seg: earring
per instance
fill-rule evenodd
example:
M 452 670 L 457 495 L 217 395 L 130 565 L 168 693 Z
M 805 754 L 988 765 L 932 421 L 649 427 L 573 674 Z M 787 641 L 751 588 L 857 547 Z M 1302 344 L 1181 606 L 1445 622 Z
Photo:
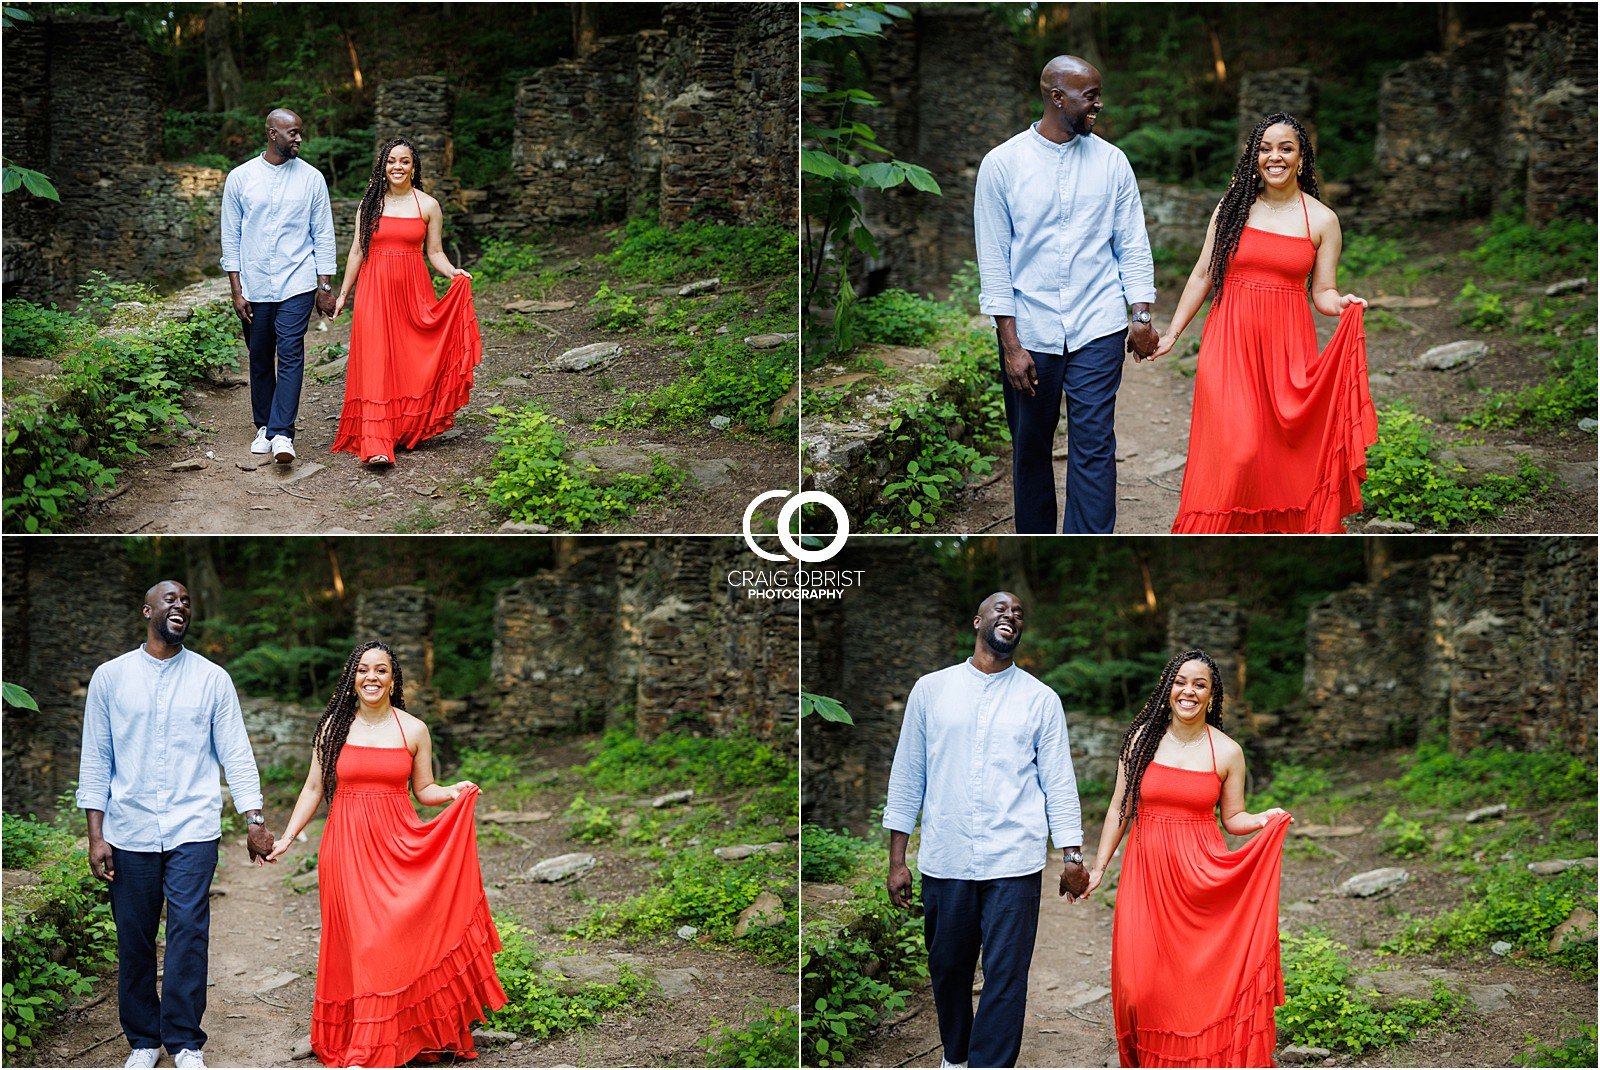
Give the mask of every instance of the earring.
M 1296 173 L 1297 177 L 1303 173 L 1303 163 L 1297 164 Z

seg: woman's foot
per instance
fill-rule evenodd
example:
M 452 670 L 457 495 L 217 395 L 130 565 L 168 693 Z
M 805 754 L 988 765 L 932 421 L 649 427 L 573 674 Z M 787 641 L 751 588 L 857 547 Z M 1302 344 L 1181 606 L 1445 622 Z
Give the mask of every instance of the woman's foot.
M 371 467 L 385 467 L 390 466 L 394 463 L 388 455 L 379 454 L 365 460 L 363 463 Z

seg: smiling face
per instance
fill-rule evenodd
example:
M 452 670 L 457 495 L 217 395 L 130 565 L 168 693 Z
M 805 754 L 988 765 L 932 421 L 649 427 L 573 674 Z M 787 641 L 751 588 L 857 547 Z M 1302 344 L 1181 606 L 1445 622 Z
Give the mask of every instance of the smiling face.
M 300 118 L 294 113 L 280 110 L 272 113 L 268 118 L 267 127 L 269 144 L 276 152 L 279 157 L 286 161 L 297 156 L 303 139 L 303 130 Z
M 150 589 L 147 593 L 142 612 L 145 619 L 150 622 L 152 631 L 160 641 L 170 646 L 182 644 L 191 620 L 191 605 L 189 596 L 184 585 L 175 581 L 163 581 Z
M 388 153 L 384 167 L 386 176 L 391 188 L 404 188 L 411 180 L 415 168 L 412 150 L 404 145 L 395 145 Z
M 1061 74 L 1050 92 L 1050 97 L 1060 106 L 1063 122 L 1074 136 L 1086 136 L 1092 132 L 1103 105 L 1100 73 L 1091 68 Z
M 375 648 L 364 652 L 355 672 L 355 692 L 362 706 L 372 708 L 380 707 L 388 700 L 393 680 L 393 664 L 388 654 L 383 649 Z
M 999 592 L 987 598 L 980 607 L 974 622 L 974 626 L 981 640 L 994 653 L 1003 657 L 1009 656 L 1015 649 L 1021 637 L 1023 626 L 1023 607 L 1019 598 L 1007 592 Z
M 1284 122 L 1268 126 L 1257 146 L 1257 168 L 1258 174 L 1266 186 L 1279 191 L 1288 190 L 1295 184 L 1302 157 L 1300 142 L 1294 128 Z
M 1174 719 L 1186 725 L 1198 725 L 1204 718 L 1212 698 L 1213 682 L 1209 668 L 1205 663 L 1199 660 L 1188 660 L 1180 666 L 1173 681 L 1169 696 L 1169 703 Z

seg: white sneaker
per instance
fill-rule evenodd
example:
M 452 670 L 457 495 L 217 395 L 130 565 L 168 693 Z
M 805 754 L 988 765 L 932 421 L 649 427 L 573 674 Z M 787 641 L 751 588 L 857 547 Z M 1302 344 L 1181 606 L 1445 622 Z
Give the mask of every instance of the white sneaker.
M 279 435 L 272 438 L 270 446 L 270 451 L 275 462 L 281 464 L 291 463 L 295 457 L 294 445 L 291 439 L 283 435 Z
M 263 455 L 269 452 L 270 446 L 266 427 L 259 427 L 250 448 L 251 454 Z
M 174 1057 L 174 1065 L 182 1070 L 186 1068 L 202 1068 L 207 1067 L 200 1049 L 182 1049 Z
M 952 1063 L 947 1061 L 941 1055 L 941 1068 L 960 1068 L 964 1070 L 968 1067 L 968 1062 Z
M 124 1067 L 135 1068 L 153 1068 L 157 1066 L 161 1052 L 161 1048 L 135 1048 L 131 1052 L 124 1063 Z

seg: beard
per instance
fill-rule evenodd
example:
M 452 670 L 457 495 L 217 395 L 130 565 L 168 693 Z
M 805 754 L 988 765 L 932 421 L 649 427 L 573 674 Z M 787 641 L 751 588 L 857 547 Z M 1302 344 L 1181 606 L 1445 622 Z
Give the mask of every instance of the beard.
M 1071 120 L 1069 124 L 1070 131 L 1076 136 L 1087 136 L 1093 131 L 1090 122 L 1091 117 L 1087 112 Z
M 187 623 L 185 623 L 179 631 L 174 632 L 166 618 L 158 618 L 155 623 L 156 633 L 163 643 L 170 645 L 181 645 L 187 632 Z
M 993 624 L 984 632 L 983 637 L 985 644 L 995 653 L 1002 656 L 1009 656 L 1016 648 L 1020 640 L 1020 635 L 1014 632 L 1009 640 L 1003 639 L 997 635 L 997 624 Z

